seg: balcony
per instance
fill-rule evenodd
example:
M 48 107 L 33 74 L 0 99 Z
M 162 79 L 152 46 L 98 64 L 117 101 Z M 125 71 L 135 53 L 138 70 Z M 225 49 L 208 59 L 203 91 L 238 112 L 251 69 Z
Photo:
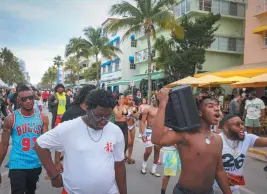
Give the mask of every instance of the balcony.
M 184 0 L 173 9 L 175 16 L 178 17 L 193 11 L 196 12 L 209 13 L 207 12 L 219 13 L 223 16 L 234 18 L 243 19 L 245 19 L 245 15 L 246 5 L 242 0 L 237 1 L 233 1 L 213 0 Z
M 256 6 L 256 16 L 261 16 L 265 14 L 267 14 L 267 2 Z
M 207 49 L 208 51 L 221 52 L 236 54 L 243 54 L 244 52 L 244 39 L 228 37 L 215 36 L 215 41 L 211 44 L 210 48 Z

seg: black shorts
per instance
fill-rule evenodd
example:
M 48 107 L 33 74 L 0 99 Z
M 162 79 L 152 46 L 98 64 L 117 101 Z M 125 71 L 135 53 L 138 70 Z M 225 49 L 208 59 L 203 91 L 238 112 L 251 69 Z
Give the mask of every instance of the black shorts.
M 179 184 L 176 184 L 175 188 L 174 186 L 173 194 L 195 194 L 195 193 L 185 188 L 178 183 Z M 211 188 L 211 191 L 207 193 L 204 194 L 214 194 L 213 188 Z
M 125 153 L 128 147 L 128 126 L 126 121 L 115 121 L 114 124 L 116 124 L 121 130 L 124 136 L 125 144 Z
M 9 176 L 11 188 L 11 194 L 35 194 L 36 189 L 36 185 L 39 179 L 39 175 L 41 174 L 42 170 L 41 166 L 40 168 L 30 169 L 11 169 L 9 172 Z
M 43 102 L 47 102 L 47 99 L 43 99 Z

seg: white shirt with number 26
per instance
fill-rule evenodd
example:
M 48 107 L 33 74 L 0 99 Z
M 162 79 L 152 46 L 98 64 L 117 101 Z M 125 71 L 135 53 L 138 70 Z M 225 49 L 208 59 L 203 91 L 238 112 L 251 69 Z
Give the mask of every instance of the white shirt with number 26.
M 226 172 L 236 175 L 243 175 L 243 171 L 245 159 L 246 156 L 249 148 L 254 147 L 254 144 L 258 136 L 257 136 L 253 134 L 249 134 L 245 133 L 245 137 L 244 141 L 240 141 L 238 145 L 237 151 L 234 153 L 232 148 L 229 146 L 232 146 L 234 142 L 228 139 L 222 133 L 218 135 L 220 135 L 223 141 L 223 146 L 222 155 L 223 165 Z M 239 186 L 233 186 L 231 187 L 232 193 L 239 193 Z M 219 188 L 217 183 L 215 182 L 214 186 L 218 188 L 215 189 Z M 244 178 L 246 182 L 246 177 L 244 177 Z
M 87 126 L 80 116 L 79 118 L 61 123 L 56 127 L 38 138 L 37 142 L 40 147 L 61 152 L 64 152 L 63 169 L 63 181 L 64 187 L 69 194 L 118 194 L 118 192 L 115 180 L 115 175 L 114 162 L 124 160 L 124 137 L 120 128 L 116 125 L 110 122 L 105 126 L 103 130 L 95 130 Z

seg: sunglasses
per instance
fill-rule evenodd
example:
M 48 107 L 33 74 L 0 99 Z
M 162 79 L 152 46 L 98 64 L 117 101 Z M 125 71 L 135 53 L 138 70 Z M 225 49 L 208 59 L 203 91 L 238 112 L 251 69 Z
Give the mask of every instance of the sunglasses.
M 30 101 L 34 100 L 34 96 L 29 96 L 25 97 L 20 97 L 20 100 L 24 102 L 28 100 L 26 99 L 32 100 Z
M 107 122 L 111 120 L 111 116 L 104 117 L 100 116 L 96 116 L 91 109 L 91 113 L 95 120 L 96 121 L 103 121 L 101 120 L 107 121 Z

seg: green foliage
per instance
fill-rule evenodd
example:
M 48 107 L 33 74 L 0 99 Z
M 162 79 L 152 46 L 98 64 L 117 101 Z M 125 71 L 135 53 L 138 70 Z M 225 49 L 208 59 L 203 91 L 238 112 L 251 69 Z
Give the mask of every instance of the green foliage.
M 59 56 L 54 57 L 54 61 L 53 61 L 55 68 L 56 66 L 58 70 L 60 66 L 64 66 L 62 65 L 64 64 L 62 59 L 61 56 L 57 55 Z
M 70 72 L 67 76 L 65 82 L 69 84 L 75 84 L 77 80 L 78 82 L 79 74 L 80 66 L 79 61 L 76 57 L 72 56 L 71 57 L 70 56 L 66 62 L 65 62 L 64 66 L 64 70 L 66 71 L 70 71 Z
M 98 79 L 97 78 L 97 70 L 96 66 L 97 68 L 97 64 L 96 62 L 92 64 L 88 69 L 84 70 L 84 77 L 86 81 L 90 81 Z M 98 67 L 101 63 L 100 61 L 98 64 Z M 99 69 L 98 69 L 99 71 L 101 70 Z M 99 73 L 100 75 L 100 72 Z
M 46 71 L 42 77 L 40 84 L 41 85 L 54 84 L 56 82 L 57 76 L 57 70 L 55 66 L 51 66 L 53 67 L 49 67 L 47 71 Z
M 196 70 L 202 70 L 202 65 L 205 61 L 205 49 L 209 48 L 215 39 L 214 34 L 217 30 L 219 26 L 214 24 L 220 20 L 220 15 L 211 13 L 207 16 L 198 17 L 193 20 L 192 18 L 185 16 L 182 18 L 181 25 L 185 31 L 184 39 L 178 39 L 174 36 L 169 40 L 167 40 L 163 37 L 158 38 L 155 44 L 155 48 L 158 52 L 159 56 L 155 61 L 158 68 L 163 69 L 170 82 L 176 81 L 183 78 L 187 76 L 193 76 Z
M 111 32 L 115 32 L 121 29 L 126 29 L 126 32 L 123 37 L 122 41 L 131 35 L 136 33 L 143 32 L 147 39 L 148 53 L 148 97 L 150 100 L 152 86 L 151 77 L 151 48 L 151 37 L 156 38 L 156 25 L 162 28 L 162 29 L 171 31 L 174 36 L 178 38 L 183 38 L 184 34 L 183 28 L 176 22 L 175 17 L 171 9 L 180 1 L 172 0 L 135 0 L 135 5 L 125 1 L 113 5 L 110 10 L 110 15 L 117 16 L 122 16 L 123 18 L 118 20 L 114 20 L 110 22 L 107 26 L 107 30 Z
M 91 56 L 95 58 L 97 64 L 98 62 L 99 64 L 99 55 L 101 55 L 106 58 L 113 58 L 111 57 L 119 58 L 117 54 L 119 52 L 121 52 L 120 49 L 112 45 L 107 44 L 110 40 L 107 38 L 102 36 L 102 28 L 94 28 L 90 26 L 84 29 L 84 34 L 85 38 L 72 38 L 66 46 L 65 53 L 66 56 L 73 55 L 77 57 L 78 58 L 82 56 L 86 58 L 90 57 Z M 95 78 L 97 78 L 93 80 L 97 80 L 97 84 L 99 82 L 100 74 L 100 70 L 99 66 L 96 66 L 95 69 L 91 68 L 87 71 L 85 77 L 88 77 L 85 79 L 89 79 Z M 96 76 L 95 74 L 96 71 Z
M 20 69 L 19 63 L 18 60 L 10 50 L 6 48 L 2 48 L 0 52 L 0 79 L 6 83 L 10 85 L 14 84 L 12 83 L 25 82 L 24 76 Z

